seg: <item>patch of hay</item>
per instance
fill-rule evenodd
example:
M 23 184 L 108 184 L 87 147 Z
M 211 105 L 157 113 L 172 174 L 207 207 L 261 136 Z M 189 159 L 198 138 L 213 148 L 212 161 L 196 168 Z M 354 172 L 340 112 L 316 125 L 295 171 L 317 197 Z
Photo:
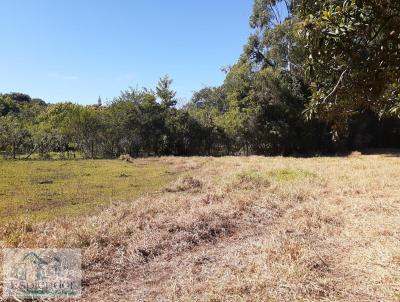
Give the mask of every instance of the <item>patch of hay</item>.
M 194 192 L 192 193 L 200 192 L 203 186 L 203 183 L 199 180 L 191 176 L 184 176 L 186 177 L 179 178 L 176 182 L 169 186 L 165 188 L 166 193 L 167 192 Z
M 267 178 L 263 175 L 257 172 L 253 171 L 245 171 L 236 175 L 236 176 L 232 184 L 231 183 L 231 188 L 234 190 L 248 190 L 259 189 L 265 187 L 269 187 L 270 183 Z
M 348 156 L 351 157 L 358 157 L 362 156 L 362 153 L 358 151 L 354 151 Z

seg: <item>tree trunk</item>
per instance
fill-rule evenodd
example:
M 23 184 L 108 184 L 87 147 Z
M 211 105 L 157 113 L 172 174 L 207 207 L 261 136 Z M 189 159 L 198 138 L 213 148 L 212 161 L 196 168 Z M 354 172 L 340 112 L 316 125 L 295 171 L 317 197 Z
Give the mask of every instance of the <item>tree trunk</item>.
M 92 140 L 91 145 L 91 158 L 94 159 L 94 143 Z
M 13 160 L 14 159 L 16 159 L 16 146 L 15 142 L 13 142 L 12 147 Z

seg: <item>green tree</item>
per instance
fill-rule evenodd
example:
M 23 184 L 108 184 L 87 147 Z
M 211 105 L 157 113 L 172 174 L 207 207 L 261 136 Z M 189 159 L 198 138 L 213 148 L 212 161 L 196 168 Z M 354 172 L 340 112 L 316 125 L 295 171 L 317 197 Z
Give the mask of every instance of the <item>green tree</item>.
M 146 154 L 159 155 L 166 149 L 167 143 L 165 132 L 165 122 L 164 107 L 156 102 L 156 97 L 153 93 L 149 91 L 145 91 L 142 96 L 138 111 L 140 117 L 139 122 L 140 135 L 142 143 L 142 149 Z
M 232 148 L 231 143 L 223 127 L 222 118 L 223 114 L 228 111 L 228 104 L 224 86 L 218 87 L 206 87 L 194 93 L 191 100 L 184 108 L 189 114 L 193 120 L 197 123 L 196 132 L 197 142 L 193 149 L 204 154 L 212 155 L 213 154 L 223 154 L 230 153 Z
M 71 127 L 78 136 L 78 141 L 79 145 L 88 157 L 89 156 L 93 159 L 97 157 L 100 147 L 102 140 L 104 128 L 104 124 L 100 112 L 102 110 L 92 106 L 85 106 L 83 107 L 78 107 L 77 113 L 73 115 L 71 122 Z
M 74 116 L 78 114 L 80 106 L 69 102 L 61 103 L 50 105 L 46 109 L 36 116 L 36 124 L 34 127 L 33 135 L 34 141 L 34 152 L 38 151 L 40 155 L 44 157 L 51 151 L 67 152 L 68 158 L 71 150 L 76 150 L 78 145 L 78 135 L 72 126 L 72 121 L 74 120 Z
M 157 85 L 156 90 L 156 95 L 160 98 L 161 102 L 162 105 L 167 108 L 170 108 L 175 106 L 177 102 L 175 96 L 176 98 L 176 92 L 171 89 L 171 85 L 173 81 L 168 75 L 165 75 L 164 77 L 160 79 Z
M 107 111 L 110 119 L 110 124 L 107 130 L 107 134 L 110 139 L 107 141 L 111 144 L 110 146 L 111 154 L 129 154 L 133 156 L 138 156 L 141 151 L 142 142 L 142 138 L 140 134 L 140 118 L 139 105 L 144 93 L 145 92 L 131 88 L 122 92 L 121 95 L 113 100 Z
M 253 7 L 253 12 L 250 18 L 250 22 L 253 32 L 250 36 L 244 53 L 251 63 L 254 70 L 259 70 L 268 67 L 280 69 L 285 69 L 293 73 L 300 74 L 304 53 L 301 42 L 298 35 L 296 34 L 298 21 L 295 12 L 294 0 L 255 0 Z
M 23 153 L 29 148 L 30 142 L 30 133 L 27 128 L 25 123 L 22 119 L 17 116 L 13 115 L 8 115 L 0 117 L 0 147 L 10 156 L 14 159 L 16 159 L 17 154 Z
M 364 1 L 354 0 L 328 0 L 322 1 L 300 0 L 297 13 L 302 20 L 303 35 L 307 52 L 308 76 L 311 82 L 312 98 L 308 108 L 308 114 L 333 122 L 335 126 L 335 133 L 338 138 L 347 132 L 347 121 L 351 116 L 360 112 L 371 111 L 381 114 L 396 110 L 399 106 L 400 98 L 400 47 L 400 33 L 398 27 L 400 20 L 400 2 L 388 0 L 368 0 Z
M 229 71 L 224 83 L 224 88 L 227 96 L 228 108 L 221 120 L 221 124 L 228 135 L 241 152 L 267 154 L 287 153 L 299 151 L 305 142 L 297 137 L 306 136 L 310 130 L 302 115 L 308 94 L 307 86 L 303 82 L 302 63 L 304 55 L 298 35 L 296 35 L 297 19 L 292 1 L 256 0 L 253 7 L 253 13 L 250 19 L 250 24 L 253 30 L 243 54 L 237 63 Z

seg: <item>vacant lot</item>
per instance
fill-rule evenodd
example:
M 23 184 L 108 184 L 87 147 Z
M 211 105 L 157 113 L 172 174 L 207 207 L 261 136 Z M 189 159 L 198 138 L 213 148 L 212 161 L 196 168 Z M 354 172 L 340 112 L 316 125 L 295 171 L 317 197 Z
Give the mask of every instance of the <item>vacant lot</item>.
M 107 162 L 112 168 L 96 174 L 95 180 L 81 184 L 89 196 L 105 192 L 111 196 L 108 185 L 115 184 L 115 200 L 122 199 L 122 203 L 114 203 L 91 215 L 53 219 L 39 223 L 14 222 L 2 225 L 1 232 L 6 246 L 46 247 L 50 246 L 83 248 L 84 300 L 91 301 L 345 301 L 398 301 L 400 297 L 400 158 L 388 156 L 358 156 L 345 158 L 312 158 L 308 159 L 249 157 L 203 158 L 163 158 L 155 160 L 138 160 L 132 163 Z M 46 169 L 57 168 L 51 183 L 31 182 L 48 174 L 32 173 L 28 181 L 22 174 L 9 172 L 14 178 L 5 187 L 29 199 L 30 193 L 24 190 L 21 182 L 41 192 L 43 186 L 55 185 L 65 177 L 55 175 L 69 173 L 71 162 L 33 163 L 29 167 Z M 129 201 L 128 185 L 119 185 L 128 179 L 121 174 L 136 175 L 136 169 L 147 169 L 170 178 L 164 186 L 162 175 L 156 186 L 135 188 Z M 29 163 L 9 162 L 5 169 L 18 171 Z M 17 214 L 18 206 L 13 206 L 12 196 L 8 195 L 5 209 Z M 136 195 L 138 191 L 159 191 L 160 184 L 162 193 Z M 102 162 L 81 162 L 89 167 Z M 87 177 L 77 172 L 73 175 L 83 180 Z M 2 174 L 2 185 L 8 177 Z M 70 198 L 61 194 L 65 203 Z M 70 193 L 73 199 L 76 193 Z

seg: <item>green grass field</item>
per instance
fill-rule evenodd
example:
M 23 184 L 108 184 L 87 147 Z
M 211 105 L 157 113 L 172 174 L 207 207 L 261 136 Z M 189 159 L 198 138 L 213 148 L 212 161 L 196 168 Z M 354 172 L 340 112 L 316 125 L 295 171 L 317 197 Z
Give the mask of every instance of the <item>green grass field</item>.
M 139 162 L 134 164 L 115 160 L 86 160 L 64 161 L 0 161 L 0 223 L 22 220 L 35 221 L 47 220 L 62 216 L 74 216 L 88 213 L 101 205 L 106 205 L 114 201 L 128 201 L 147 192 L 152 192 L 157 190 L 172 178 L 167 172 L 167 166 L 158 162 Z

